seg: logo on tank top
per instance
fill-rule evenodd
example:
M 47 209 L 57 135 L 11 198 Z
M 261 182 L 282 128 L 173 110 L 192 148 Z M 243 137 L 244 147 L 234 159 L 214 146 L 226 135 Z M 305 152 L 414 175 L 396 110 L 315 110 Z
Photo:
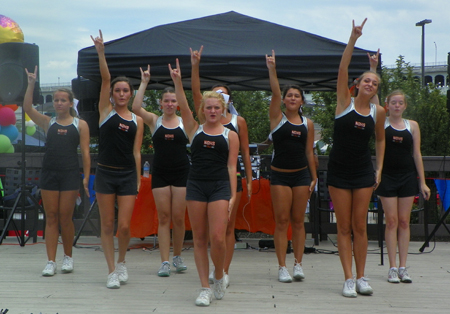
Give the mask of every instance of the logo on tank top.
M 301 131 L 292 130 L 291 132 L 291 136 L 294 137 L 301 137 L 301 133 L 302 135 Z
M 393 136 L 392 141 L 392 142 L 397 143 L 402 143 L 403 139 L 403 137 L 395 136 Z
M 354 127 L 361 130 L 364 130 L 366 125 L 365 123 L 357 121 L 355 121 L 355 125 Z
M 129 126 L 121 123 L 119 123 L 118 129 L 122 131 L 127 132 L 129 131 Z
M 57 132 L 58 135 L 67 135 L 67 129 L 58 129 Z
M 165 134 L 165 140 L 174 140 L 174 134 Z
M 203 147 L 207 148 L 211 148 L 214 149 L 215 147 L 215 141 L 204 140 Z

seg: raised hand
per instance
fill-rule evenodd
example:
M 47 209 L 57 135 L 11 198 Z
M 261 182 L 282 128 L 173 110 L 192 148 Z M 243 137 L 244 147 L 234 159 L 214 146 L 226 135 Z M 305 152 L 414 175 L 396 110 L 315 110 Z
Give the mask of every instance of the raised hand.
M 176 68 L 174 69 L 172 69 L 171 64 L 168 64 L 169 69 L 171 77 L 174 82 L 179 81 L 181 81 L 181 73 L 179 63 L 178 57 L 176 60 Z
M 102 32 L 103 31 L 99 30 L 99 36 L 95 37 L 95 40 L 91 34 L 90 36 L 94 44 L 97 51 L 98 52 L 104 52 L 104 43 L 103 39 Z
M 27 74 L 28 84 L 30 85 L 35 83 L 37 78 L 37 70 L 38 68 L 36 64 L 35 68 L 34 73 L 32 73 L 28 72 L 27 68 L 25 68 L 26 76 Z
M 367 55 L 369 59 L 370 66 L 370 70 L 375 71 L 376 71 L 378 65 L 379 59 L 379 55 L 380 49 L 378 49 L 376 54 L 372 55 L 369 54 L 371 53 L 367 53 Z
M 351 38 L 352 36 L 355 40 L 359 38 L 362 34 L 362 30 L 367 20 L 367 18 L 366 17 L 360 26 L 355 26 L 355 23 L 353 19 L 352 22 L 352 29 Z
M 275 59 L 275 53 L 273 49 L 272 51 L 272 55 L 270 56 L 269 57 L 266 53 L 266 64 L 269 70 L 271 69 L 275 69 L 276 64 Z
M 148 84 L 150 80 L 150 66 L 149 64 L 147 70 L 143 71 L 141 67 L 140 69 L 141 75 L 141 82 L 146 83 Z
M 191 57 L 191 65 L 199 65 L 201 58 L 202 51 L 203 49 L 203 44 L 197 52 L 197 50 L 193 51 L 191 47 L 190 49 Z

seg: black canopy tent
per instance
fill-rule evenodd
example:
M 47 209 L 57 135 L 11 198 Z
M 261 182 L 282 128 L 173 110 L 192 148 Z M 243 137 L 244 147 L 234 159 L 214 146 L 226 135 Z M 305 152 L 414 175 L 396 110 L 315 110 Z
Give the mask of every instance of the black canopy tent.
M 105 43 L 105 53 L 112 78 L 123 75 L 131 78 L 134 85 L 140 85 L 140 67 L 151 66 L 151 80 L 148 89 L 162 89 L 172 84 L 167 64 L 175 65 L 175 58 L 179 58 L 185 88 L 190 89 L 190 55 L 189 48 L 198 49 L 202 44 L 204 48 L 200 66 L 202 88 L 206 89 L 217 83 L 228 84 L 232 90 L 269 90 L 268 73 L 265 63 L 265 55 L 275 50 L 278 76 L 281 84 L 299 84 L 305 91 L 322 90 L 335 90 L 339 64 L 345 44 L 309 33 L 247 16 L 232 11 L 226 13 L 159 26 Z M 94 46 L 81 49 L 78 54 L 78 75 L 87 79 L 99 82 L 100 78 L 97 53 Z M 349 80 L 353 79 L 369 68 L 367 52 L 376 52 L 355 48 L 349 71 Z

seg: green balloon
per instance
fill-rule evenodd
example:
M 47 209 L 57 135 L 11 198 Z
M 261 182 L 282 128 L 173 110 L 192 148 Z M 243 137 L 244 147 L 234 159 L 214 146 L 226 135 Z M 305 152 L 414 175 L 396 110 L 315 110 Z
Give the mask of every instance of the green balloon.
M 26 127 L 26 134 L 30 136 L 34 135 L 36 131 L 36 126 L 31 126 L 33 127 Z
M 0 134 L 0 153 L 4 153 L 8 151 L 12 145 L 10 139 L 6 136 L 2 134 Z
M 15 151 L 15 149 L 13 145 L 11 144 L 10 148 L 4 153 L 14 153 Z

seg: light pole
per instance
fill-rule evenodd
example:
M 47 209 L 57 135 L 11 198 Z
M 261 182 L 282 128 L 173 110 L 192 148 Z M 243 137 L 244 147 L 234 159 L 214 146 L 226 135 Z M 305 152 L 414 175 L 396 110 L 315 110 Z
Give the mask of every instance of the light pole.
M 421 26 L 422 28 L 422 36 L 421 55 L 421 72 L 422 86 L 425 86 L 425 82 L 424 65 L 424 50 L 425 32 L 425 24 L 433 23 L 431 19 L 426 19 L 416 23 L 416 26 Z
M 436 42 L 434 42 L 435 48 L 435 66 L 437 66 L 437 46 Z

